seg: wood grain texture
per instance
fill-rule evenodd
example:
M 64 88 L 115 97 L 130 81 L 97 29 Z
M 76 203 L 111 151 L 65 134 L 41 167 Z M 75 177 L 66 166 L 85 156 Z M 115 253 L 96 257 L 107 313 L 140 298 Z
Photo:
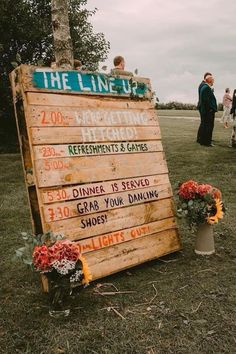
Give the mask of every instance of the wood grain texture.
M 96 213 L 86 216 L 62 220 L 52 222 L 44 224 L 45 228 L 45 231 L 51 230 L 56 233 L 62 234 L 72 240 L 77 240 L 115 231 L 140 225 L 160 220 L 174 216 L 174 210 L 171 198 L 169 198 L 153 202 L 132 206 L 125 208 L 109 210 L 105 213 Z
M 161 186 L 143 188 L 136 191 L 127 191 L 114 194 L 110 194 L 103 196 L 93 197 L 81 199 L 78 201 L 72 201 L 57 203 L 52 204 L 43 206 L 43 210 L 45 221 L 48 222 L 91 214 L 95 212 L 102 212 L 113 209 L 118 208 L 128 207 L 129 206 L 148 202 L 163 199 L 172 196 L 172 192 L 170 184 L 160 185 Z
M 80 108 L 83 109 L 116 109 L 123 110 L 121 109 L 130 110 L 147 110 L 154 109 L 153 103 L 149 101 L 137 101 L 129 99 L 123 99 L 107 97 L 103 97 L 101 98 L 77 95 L 71 95 L 69 94 L 65 95 L 54 93 L 48 93 L 40 92 L 40 94 L 35 92 L 27 92 L 27 103 L 30 110 L 32 105 L 46 107 L 44 106 L 64 107 L 67 109 L 71 108 L 76 109 Z
M 102 155 L 123 154 L 130 154 L 138 152 L 142 153 L 151 152 L 156 152 L 163 151 L 163 149 L 161 141 L 140 141 L 136 142 L 130 141 L 131 142 L 115 143 L 104 143 L 96 144 L 98 143 L 86 144 L 75 144 L 53 145 L 42 145 L 33 147 L 34 155 L 35 160 L 41 159 L 45 159 L 59 157 L 65 157 L 88 156 L 98 156 Z
M 44 144 L 42 145 L 51 144 L 64 144 L 83 143 L 92 142 L 129 141 L 156 140 L 160 139 L 160 128 L 155 126 L 150 127 L 84 127 L 83 128 L 77 127 L 54 127 L 53 129 L 49 127 L 37 128 L 31 128 L 32 144 L 37 145 Z
M 117 231 L 111 233 L 105 234 L 81 240 L 76 242 L 82 254 L 119 244 L 125 242 L 138 239 L 152 234 L 166 230 L 172 229 L 176 229 L 176 223 L 174 218 L 168 218 L 159 221 L 155 221 L 155 222 L 134 227 Z
M 65 185 L 77 183 L 84 183 L 102 181 L 113 179 L 117 179 L 143 176 L 153 174 L 164 174 L 168 172 L 167 164 L 162 152 L 155 153 L 145 153 L 145 159 L 140 159 L 140 154 L 122 155 L 117 156 L 113 155 L 98 157 L 94 156 L 86 157 L 78 157 L 70 158 L 37 160 L 35 161 L 36 171 L 36 179 L 37 177 L 39 187 L 45 187 Z
M 41 189 L 40 192 L 42 195 L 43 203 L 52 203 L 64 201 L 69 200 L 77 200 L 82 198 L 109 194 L 110 193 L 116 193 L 129 190 L 130 191 L 136 190 L 141 188 L 159 186 L 157 185 L 165 184 L 169 183 L 169 178 L 167 173 L 162 175 L 157 175 L 149 176 L 134 178 L 127 178 L 119 180 L 112 180 L 107 182 L 93 183 L 83 184 L 66 187 L 60 188 L 53 188 Z
M 95 107 L 89 108 L 91 105 L 91 100 L 88 100 L 86 108 L 82 103 L 82 107 L 80 107 L 80 101 L 78 101 L 78 106 L 71 108 L 69 107 L 49 105 L 46 106 L 34 105 L 29 106 L 27 118 L 27 122 L 29 127 L 62 126 L 135 126 L 148 126 L 159 125 L 155 110 L 135 109 L 126 109 L 117 107 L 117 108 L 110 107 L 99 108 Z
M 145 237 L 120 244 L 103 249 L 88 253 L 86 257 L 87 262 L 93 278 L 94 280 L 131 267 L 147 261 L 151 260 L 169 253 L 174 252 L 180 249 L 180 240 L 176 229 L 171 229 Z

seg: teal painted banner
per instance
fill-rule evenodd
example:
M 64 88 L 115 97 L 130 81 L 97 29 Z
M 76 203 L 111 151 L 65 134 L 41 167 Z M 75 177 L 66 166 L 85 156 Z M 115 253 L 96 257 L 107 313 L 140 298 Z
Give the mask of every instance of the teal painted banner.
M 87 93 L 108 94 L 131 95 L 140 96 L 144 96 L 147 91 L 147 85 L 143 83 L 136 82 L 134 78 L 130 79 L 125 79 L 106 75 L 97 73 L 86 73 L 75 71 L 54 71 L 38 70 L 33 72 L 33 86 L 40 89 L 71 91 Z

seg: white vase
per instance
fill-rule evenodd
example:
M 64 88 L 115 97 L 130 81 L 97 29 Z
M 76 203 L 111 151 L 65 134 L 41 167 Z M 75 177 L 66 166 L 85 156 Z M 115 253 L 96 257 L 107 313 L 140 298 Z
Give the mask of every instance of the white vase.
M 215 253 L 214 237 L 212 224 L 204 223 L 199 225 L 198 226 L 195 244 L 195 253 L 199 255 L 210 255 L 214 253 Z

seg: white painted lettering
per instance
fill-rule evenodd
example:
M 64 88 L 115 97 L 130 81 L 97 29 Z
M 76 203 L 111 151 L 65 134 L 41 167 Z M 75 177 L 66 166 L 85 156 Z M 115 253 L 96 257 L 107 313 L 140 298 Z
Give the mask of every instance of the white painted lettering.
M 83 84 L 82 76 L 79 72 L 77 75 L 78 77 L 78 81 L 81 91 L 91 91 L 91 88 L 87 87 L 86 88 Z
M 123 89 L 125 93 L 130 94 L 131 92 L 131 88 L 129 83 L 128 80 L 122 80 Z
M 60 89 L 62 88 L 60 77 L 59 73 L 57 72 L 51 72 L 50 74 L 51 78 L 50 76 L 51 81 L 51 85 L 53 88 Z
M 115 83 L 113 81 L 116 79 L 114 78 L 110 78 L 109 84 L 109 88 L 111 93 L 116 93 L 118 92 L 113 89 L 115 87 Z
M 47 88 L 48 88 L 48 82 L 47 73 L 45 72 L 43 72 L 44 82 L 44 87 Z
M 109 88 L 108 87 L 108 82 L 104 77 L 104 81 L 102 77 L 98 76 L 97 75 L 98 83 L 98 88 L 99 92 L 103 92 L 104 89 L 106 93 L 107 91 L 108 93 Z
M 93 91 L 96 92 L 97 91 L 96 86 L 95 80 L 94 76 L 91 76 L 91 80 L 92 86 Z
M 71 90 L 71 86 L 69 85 L 68 84 L 68 73 L 62 73 L 62 81 L 63 89 L 67 90 L 67 89 Z
M 131 127 L 127 127 L 126 130 L 126 137 L 127 135 L 126 139 L 130 140 L 135 138 L 137 135 L 136 129 Z
M 83 128 L 81 129 L 82 133 L 83 142 L 89 141 L 93 141 L 96 140 L 96 128 Z

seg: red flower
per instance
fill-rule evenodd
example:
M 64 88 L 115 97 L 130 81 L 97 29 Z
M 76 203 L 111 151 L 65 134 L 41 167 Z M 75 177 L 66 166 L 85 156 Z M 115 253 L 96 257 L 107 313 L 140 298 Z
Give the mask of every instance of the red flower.
M 41 245 L 43 246 L 37 246 L 34 248 L 33 255 L 33 263 L 36 269 L 40 270 L 41 271 L 49 271 L 50 269 L 50 263 L 49 258 L 48 249 L 46 245 Z
M 190 180 L 186 182 L 185 182 L 180 186 L 179 191 L 178 193 L 180 197 L 187 200 L 194 199 L 196 195 L 198 192 L 198 186 L 197 182 L 193 181 L 194 180 Z
M 78 246 L 75 243 L 65 240 L 61 241 L 56 241 L 55 244 L 50 247 L 48 247 L 45 245 L 35 247 L 33 253 L 33 263 L 36 269 L 40 271 L 45 272 L 52 270 L 52 265 L 54 261 L 60 261 L 66 259 L 66 260 L 75 261 L 75 262 L 79 259 L 80 255 L 80 251 Z
M 73 261 L 77 261 L 80 255 L 79 247 L 74 243 L 66 240 L 62 241 L 57 241 L 53 246 L 49 247 L 49 254 L 51 261 L 52 262 L 56 260 L 60 260 L 65 259 Z
M 202 184 L 198 185 L 198 193 L 200 196 L 204 196 L 206 194 L 211 192 L 213 188 L 211 185 L 207 184 Z

